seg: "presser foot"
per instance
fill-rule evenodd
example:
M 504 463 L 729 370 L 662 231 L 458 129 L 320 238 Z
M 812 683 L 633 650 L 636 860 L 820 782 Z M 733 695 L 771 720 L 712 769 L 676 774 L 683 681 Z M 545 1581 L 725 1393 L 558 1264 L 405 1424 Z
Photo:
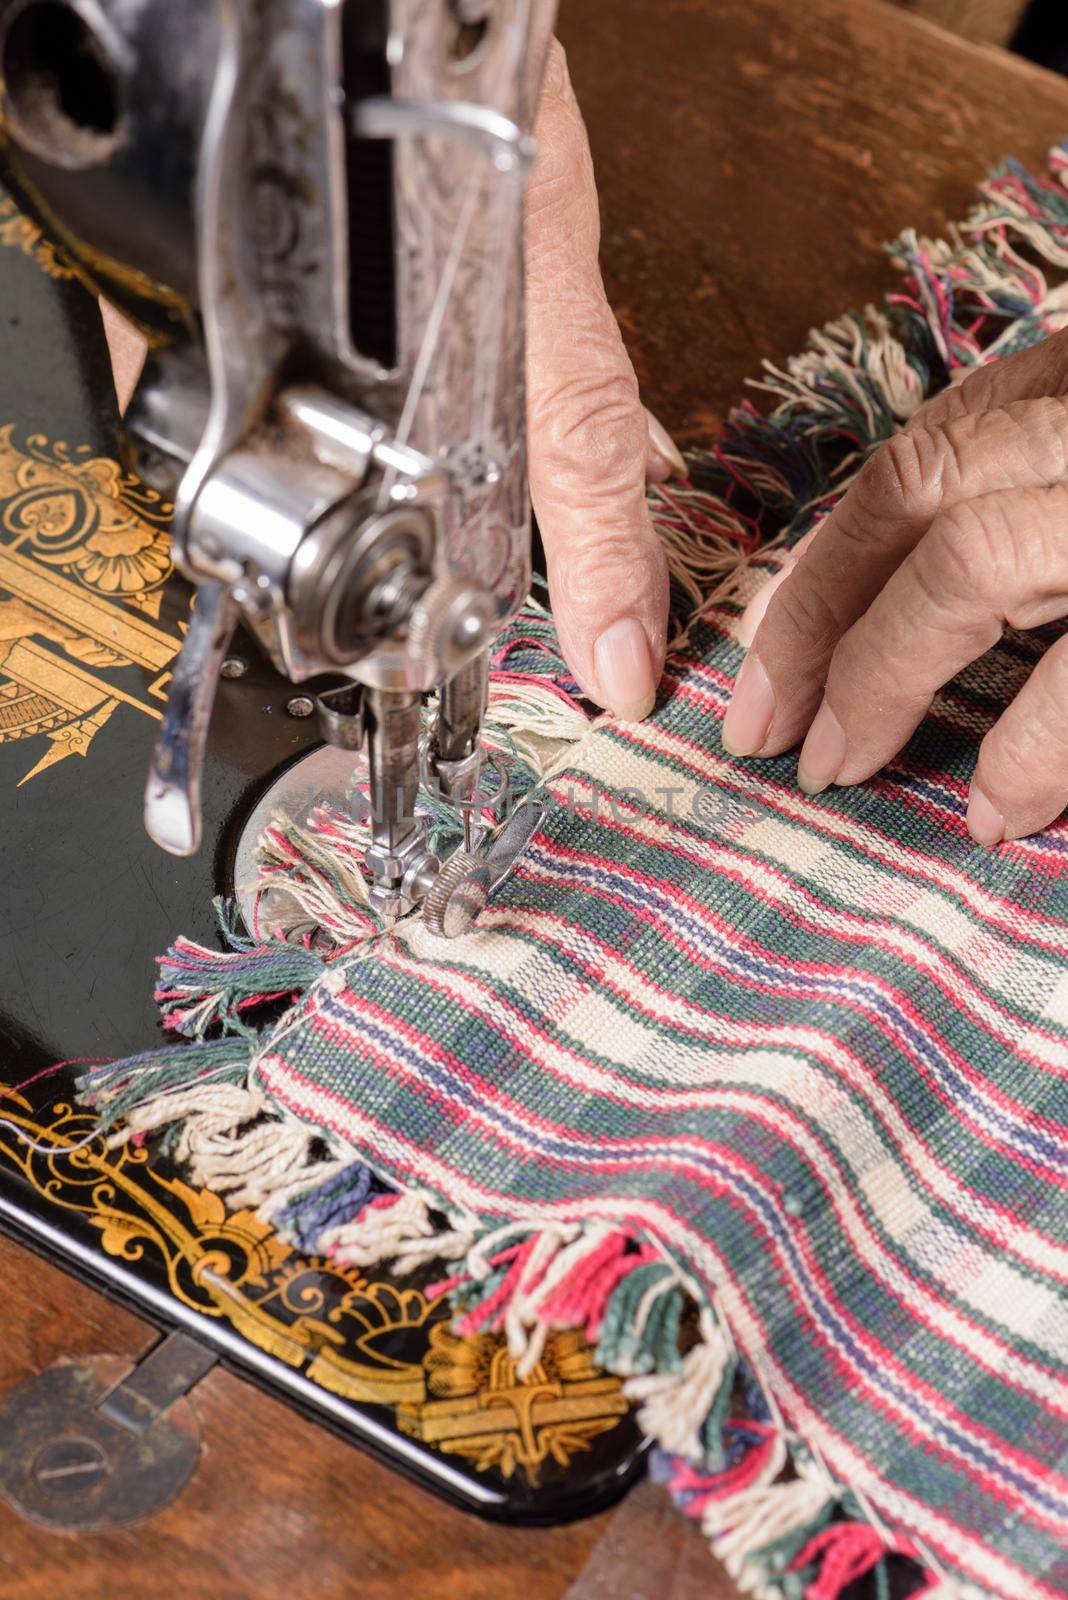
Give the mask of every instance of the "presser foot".
M 315 749 L 291 766 L 267 789 L 241 829 L 234 857 L 230 886 L 247 928 L 265 937 L 316 932 L 294 898 L 283 888 L 257 889 L 259 874 L 255 851 L 268 825 L 280 818 L 307 828 L 320 806 L 357 823 L 368 816 L 366 792 L 368 765 L 365 755 L 327 744 Z M 470 930 L 490 897 L 513 869 L 543 818 L 545 803 L 523 801 L 511 811 L 497 829 L 473 828 L 470 811 L 459 808 L 465 827 L 464 844 L 442 860 L 428 850 L 421 832 L 417 844 L 432 865 L 420 864 L 414 835 L 411 855 L 395 898 L 370 891 L 369 902 L 378 915 L 390 923 L 421 908 L 426 925 L 440 937 L 455 938 Z

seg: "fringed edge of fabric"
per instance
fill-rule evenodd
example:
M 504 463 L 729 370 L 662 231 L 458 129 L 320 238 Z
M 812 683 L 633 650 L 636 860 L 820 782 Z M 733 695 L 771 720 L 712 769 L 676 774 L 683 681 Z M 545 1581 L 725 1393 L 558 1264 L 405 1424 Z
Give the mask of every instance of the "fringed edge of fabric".
M 222 951 L 179 939 L 160 961 L 157 992 L 164 1025 L 184 1041 L 86 1072 L 78 1087 L 114 1143 L 162 1134 L 170 1154 L 232 1207 L 253 1207 L 301 1250 L 363 1268 L 390 1262 L 399 1275 L 442 1261 L 457 1268 L 430 1291 L 451 1296 L 460 1334 L 501 1333 L 522 1374 L 535 1366 L 552 1329 L 582 1330 L 605 1369 L 622 1376 L 644 1432 L 655 1443 L 654 1472 L 704 1531 L 741 1590 L 774 1600 L 836 1600 L 851 1583 L 873 1573 L 878 1594 L 889 1594 L 886 1560 L 897 1555 L 919 1564 L 926 1600 L 973 1600 L 994 1591 L 949 1572 L 919 1540 L 881 1518 L 859 1488 L 837 1482 L 811 1443 L 787 1426 L 768 1383 L 739 1350 L 719 1293 L 710 1298 L 655 1243 L 600 1221 L 493 1224 L 451 1211 L 441 1196 L 383 1191 L 358 1151 L 279 1110 L 256 1085 L 256 1056 L 281 1044 L 288 1023 L 254 1025 L 265 1004 L 294 1001 L 314 984 L 342 981 L 330 964 L 372 944 L 376 932 L 359 863 L 365 841 L 360 822 L 323 809 L 304 827 L 276 819 L 260 845 L 258 890 L 288 896 L 292 916 L 268 938 L 240 932 L 232 909 L 219 904 Z M 1068 141 L 1051 152 L 1052 183 L 1008 161 L 989 178 L 967 223 L 938 242 L 905 232 L 890 251 L 905 280 L 880 309 L 848 314 L 812 333 L 806 353 L 766 372 L 756 386 L 776 402 L 767 416 L 748 403 L 733 412 L 715 445 L 690 457 L 691 480 L 650 491 L 673 582 L 673 649 L 678 650 L 709 607 L 736 599 L 830 508 L 862 461 L 959 370 L 1011 353 L 1068 325 L 1068 284 L 1050 287 L 1043 264 L 1068 270 Z M 558 650 L 549 612 L 533 597 L 495 654 L 488 731 L 516 793 L 532 788 L 573 755 L 592 722 Z

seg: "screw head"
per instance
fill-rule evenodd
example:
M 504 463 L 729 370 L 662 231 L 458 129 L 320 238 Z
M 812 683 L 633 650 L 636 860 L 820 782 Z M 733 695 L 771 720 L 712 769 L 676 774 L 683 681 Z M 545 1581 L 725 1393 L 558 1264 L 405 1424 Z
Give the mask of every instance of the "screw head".
M 93 1440 L 83 1437 L 58 1438 L 43 1447 L 33 1462 L 32 1475 L 37 1485 L 48 1494 L 58 1497 L 69 1497 L 85 1494 L 101 1480 L 107 1470 L 107 1458 L 101 1447 Z
M 411 659 L 428 679 L 439 680 L 452 675 L 491 641 L 494 620 L 494 603 L 492 595 L 478 584 L 459 574 L 446 574 L 429 585 L 412 609 L 408 624 L 408 648 Z
M 315 711 L 315 702 L 310 696 L 295 696 L 288 701 L 285 708 L 288 715 L 300 719 L 311 717 Z
M 220 675 L 227 679 L 237 679 L 243 677 L 248 672 L 248 664 L 242 657 L 231 656 L 224 659 L 220 668 Z

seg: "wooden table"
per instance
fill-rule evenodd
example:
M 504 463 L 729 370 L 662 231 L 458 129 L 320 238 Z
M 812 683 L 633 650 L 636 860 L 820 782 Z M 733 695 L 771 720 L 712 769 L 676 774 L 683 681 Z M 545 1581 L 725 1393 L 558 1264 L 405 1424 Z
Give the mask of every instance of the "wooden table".
M 781 359 L 801 347 L 808 327 L 880 294 L 892 277 L 879 246 L 906 224 L 934 232 L 965 212 L 976 176 L 1006 152 L 1035 163 L 1068 126 L 1068 84 L 1014 60 L 950 37 L 870 0 L 565 0 L 562 28 L 601 173 L 607 281 L 651 405 L 685 441 L 705 440 L 763 358 Z M 403 1597 L 417 1591 L 435 1600 L 713 1600 L 730 1592 L 696 1529 L 675 1516 L 658 1490 L 638 1490 L 622 1511 L 538 1533 L 491 1526 L 452 1510 L 218 1367 L 196 1392 L 206 1448 L 198 1471 L 178 1502 L 150 1522 L 124 1532 L 73 1538 L 43 1534 L 0 1505 L 0 1591 L 7 1600 L 142 1600 L 287 1600 Z M 0 1392 L 65 1355 L 142 1353 L 154 1338 L 148 1326 L 9 1244 L 0 1243 L 5 1308 L 0 1353 Z
M 601 192 L 606 281 L 649 403 L 685 443 L 705 441 L 765 358 L 779 360 L 801 349 L 809 328 L 880 296 L 894 276 L 881 247 L 907 225 L 930 234 L 965 216 L 978 178 L 1010 153 L 1042 169 L 1048 146 L 1068 133 L 1068 83 L 994 48 L 966 43 L 895 9 L 854 0 L 562 0 L 562 26 L 573 79 L 589 125 Z

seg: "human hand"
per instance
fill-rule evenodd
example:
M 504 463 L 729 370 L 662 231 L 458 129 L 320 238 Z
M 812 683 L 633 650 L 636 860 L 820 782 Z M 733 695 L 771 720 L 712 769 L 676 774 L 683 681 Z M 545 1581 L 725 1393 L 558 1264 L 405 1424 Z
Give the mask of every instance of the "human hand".
M 830 517 L 799 545 L 787 567 L 754 600 L 742 620 L 742 638 L 752 642 L 723 725 L 723 744 L 734 755 L 776 756 L 802 741 L 797 780 L 806 793 L 860 782 L 875 773 L 907 743 L 941 686 L 996 643 L 1006 625 L 1027 630 L 1068 616 L 1068 333 L 1060 333 L 1039 346 L 978 370 L 931 401 L 869 460 Z M 981 743 L 966 819 L 973 838 L 988 846 L 1036 832 L 1059 816 L 1068 802 L 1068 638 L 1066 633 L 1046 651 L 1028 681 Z
M 664 660 L 668 599 L 667 564 L 648 512 L 644 485 L 686 471 L 680 455 L 664 429 L 641 405 L 635 375 L 604 293 L 598 262 L 600 228 L 596 186 L 586 133 L 559 43 L 552 41 L 535 130 L 539 154 L 528 186 L 526 211 L 528 440 L 531 492 L 545 550 L 553 615 L 564 656 L 581 686 L 595 702 L 632 721 L 651 711 Z
M 527 378 L 531 492 L 546 555 L 552 607 L 564 655 L 582 688 L 596 703 L 632 720 L 651 710 L 664 659 L 668 595 L 665 559 L 646 506 L 645 485 L 685 473 L 683 460 L 663 427 L 641 405 L 635 376 L 604 292 L 598 264 L 599 226 L 597 196 L 585 128 L 569 81 L 563 49 L 552 41 L 535 131 L 540 153 L 527 192 Z M 101 302 L 120 404 L 124 410 L 139 376 L 146 349 L 142 337 L 112 306 Z

